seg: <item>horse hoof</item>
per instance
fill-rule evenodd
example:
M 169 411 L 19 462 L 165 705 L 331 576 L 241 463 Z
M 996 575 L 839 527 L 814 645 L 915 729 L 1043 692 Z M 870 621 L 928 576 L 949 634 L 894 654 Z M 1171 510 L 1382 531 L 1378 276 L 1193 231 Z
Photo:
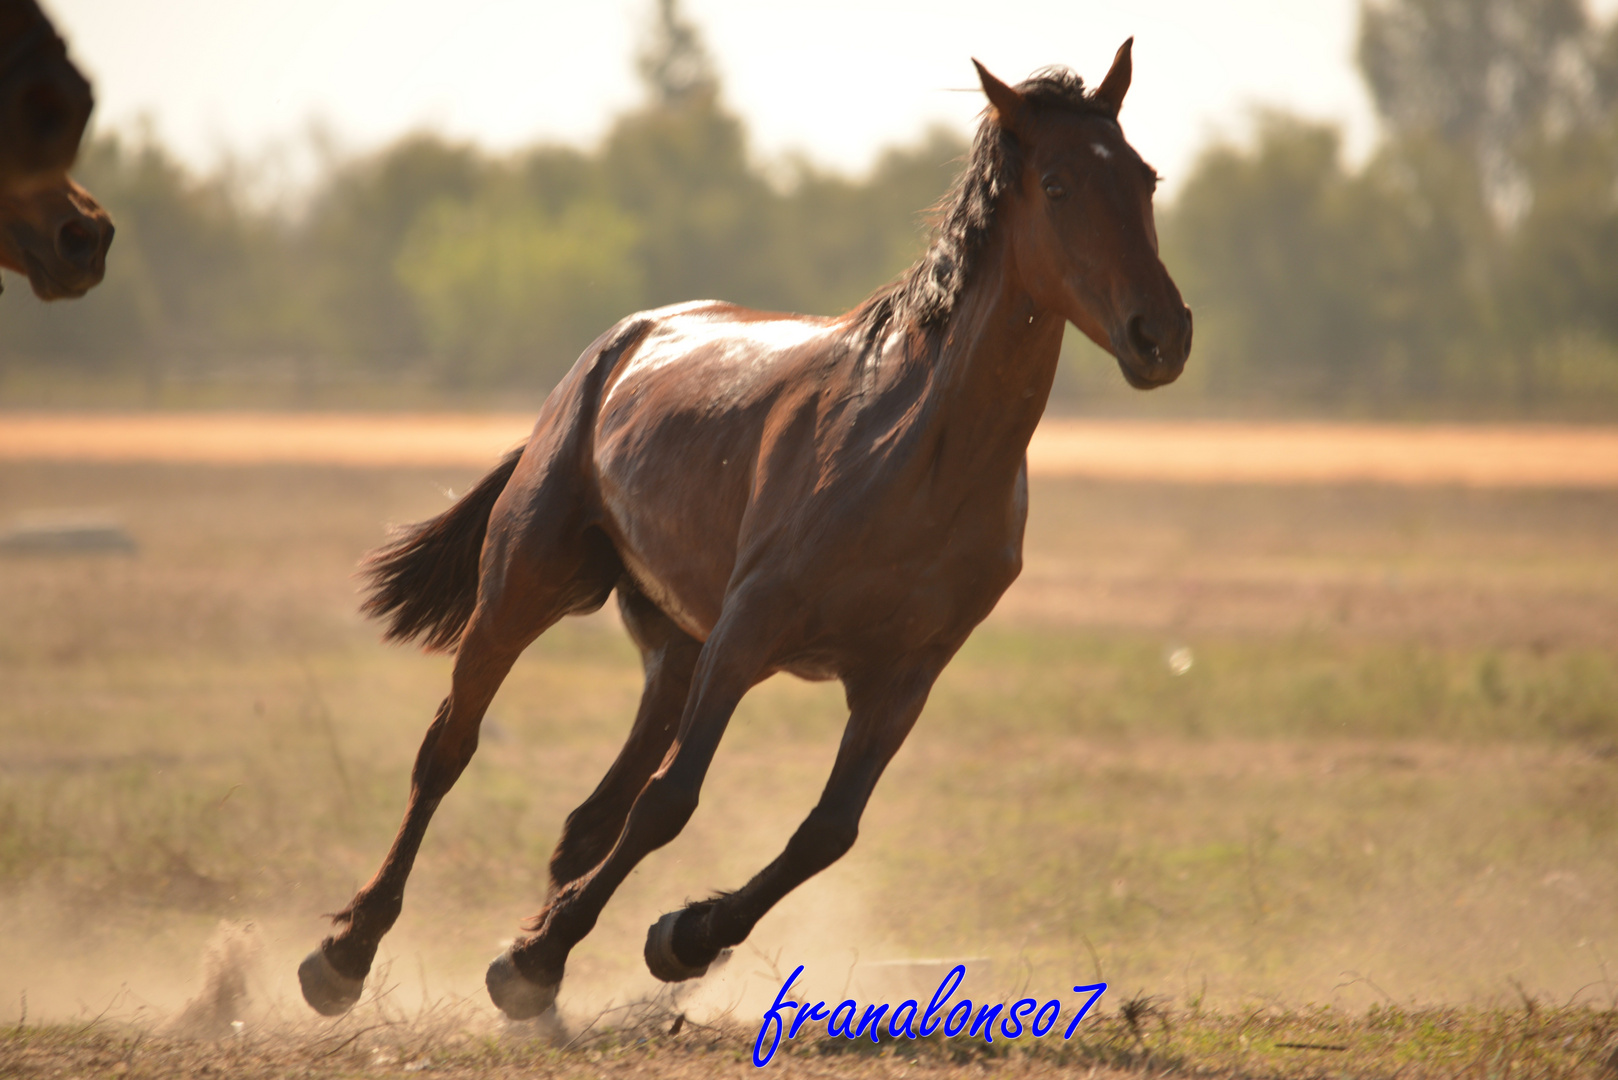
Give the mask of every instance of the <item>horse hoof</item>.
M 648 968 L 655 977 L 664 982 L 679 982 L 701 977 L 709 971 L 710 963 L 705 963 L 699 967 L 688 965 L 679 959 L 673 948 L 673 938 L 675 926 L 682 912 L 665 913 L 649 928 L 644 953 Z
M 338 1016 L 347 1012 L 361 997 L 364 980 L 350 978 L 339 973 L 328 960 L 322 947 L 317 947 L 299 964 L 298 975 L 304 999 L 313 1009 L 324 1016 Z
M 491 962 L 486 973 L 486 984 L 491 1000 L 511 1020 L 527 1020 L 535 1018 L 553 1008 L 559 985 L 541 985 L 530 981 L 519 972 L 508 949 Z

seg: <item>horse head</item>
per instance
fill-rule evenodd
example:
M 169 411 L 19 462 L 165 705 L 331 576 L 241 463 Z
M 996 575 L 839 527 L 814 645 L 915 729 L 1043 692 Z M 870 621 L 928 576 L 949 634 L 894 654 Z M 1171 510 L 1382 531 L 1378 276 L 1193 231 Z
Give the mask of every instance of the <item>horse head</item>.
M 1000 208 L 1012 233 L 1012 256 L 1018 276 L 1038 307 L 1058 312 L 1116 358 L 1127 381 L 1140 390 L 1165 385 L 1181 374 L 1193 339 L 1191 313 L 1159 257 L 1152 202 L 1157 176 L 1125 139 L 1116 117 L 1131 82 L 1131 39 L 1121 46 L 1107 75 L 1096 91 L 1075 98 L 1076 76 L 1038 74 L 1013 89 L 978 64 L 978 72 L 1002 136 L 1002 149 L 1020 165 Z
M 64 175 L 55 182 L 20 194 L 0 194 L 0 266 L 27 275 L 37 296 L 46 300 L 80 297 L 103 279 L 106 257 L 115 230 L 109 216 L 87 191 Z

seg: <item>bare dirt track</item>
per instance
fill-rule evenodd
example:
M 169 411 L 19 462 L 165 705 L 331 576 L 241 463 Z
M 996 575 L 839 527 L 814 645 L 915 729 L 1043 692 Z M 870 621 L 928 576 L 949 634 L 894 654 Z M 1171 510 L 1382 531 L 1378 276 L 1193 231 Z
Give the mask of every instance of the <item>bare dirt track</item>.
M 1201 421 L 1161 422 L 1047 419 L 1029 447 L 1030 470 L 1035 476 L 1198 483 L 1376 483 L 1486 487 L 1618 488 L 1618 428 L 1539 425 L 1398 425 Z M 169 414 L 17 413 L 0 416 L 0 461 L 69 461 L 219 464 L 317 464 L 371 467 L 426 465 L 483 465 L 525 439 L 534 422 L 530 414 L 315 414 L 242 412 Z

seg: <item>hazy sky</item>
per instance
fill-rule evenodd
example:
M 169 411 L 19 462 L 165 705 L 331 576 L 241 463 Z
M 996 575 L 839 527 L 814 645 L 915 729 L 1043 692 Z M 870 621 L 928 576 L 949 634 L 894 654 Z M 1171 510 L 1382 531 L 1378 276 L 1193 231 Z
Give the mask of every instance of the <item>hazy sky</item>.
M 799 152 L 824 165 L 858 171 L 886 144 L 914 139 L 929 121 L 967 127 L 980 107 L 970 57 L 1012 82 L 1042 65 L 1064 62 L 1097 84 L 1122 39 L 1135 35 L 1135 80 L 1122 119 L 1133 144 L 1174 183 L 1212 133 L 1243 133 L 1252 105 L 1266 103 L 1344 122 L 1353 148 L 1367 147 L 1374 132 L 1369 106 L 1352 63 L 1358 0 L 904 0 L 817 0 L 813 3 L 685 0 L 718 62 L 727 102 L 745 118 L 761 158 Z M 76 57 L 95 82 L 98 125 L 119 127 L 147 114 L 164 140 L 195 165 L 209 167 L 227 150 L 253 161 L 278 146 L 284 158 L 307 144 L 312 121 L 320 121 L 346 150 L 367 150 L 411 129 L 430 128 L 499 149 L 550 139 L 588 146 L 613 116 L 640 98 L 632 60 L 653 0 L 110 0 L 47 0 Z

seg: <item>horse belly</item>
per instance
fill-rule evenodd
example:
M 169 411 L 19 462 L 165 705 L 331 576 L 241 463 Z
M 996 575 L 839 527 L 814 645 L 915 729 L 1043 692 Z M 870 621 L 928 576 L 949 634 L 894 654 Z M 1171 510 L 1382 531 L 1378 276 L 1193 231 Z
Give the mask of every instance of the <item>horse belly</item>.
M 639 454 L 599 453 L 598 464 L 605 522 L 623 563 L 643 592 L 687 633 L 704 641 L 717 620 L 736 561 L 737 539 L 748 493 L 740 462 L 732 469 L 724 454 L 705 453 L 701 447 L 670 445 L 662 455 L 643 445 Z
M 661 572 L 626 544 L 619 547 L 619 555 L 636 586 L 646 597 L 685 632 L 698 640 L 705 641 L 717 619 L 717 606 L 705 602 L 704 590 L 694 587 L 680 576 Z

